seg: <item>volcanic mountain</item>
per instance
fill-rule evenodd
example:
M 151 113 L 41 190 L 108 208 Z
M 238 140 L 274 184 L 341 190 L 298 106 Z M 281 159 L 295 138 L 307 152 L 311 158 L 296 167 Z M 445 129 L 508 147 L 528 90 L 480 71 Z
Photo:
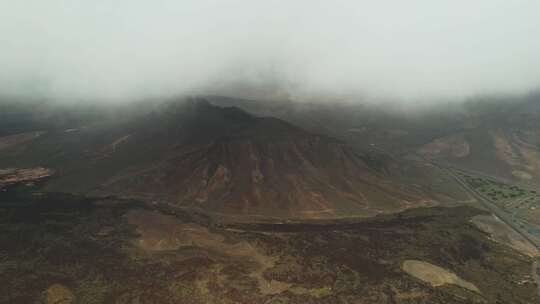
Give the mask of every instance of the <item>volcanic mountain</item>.
M 535 188 L 540 186 L 540 92 L 532 92 L 525 95 L 494 96 L 476 97 L 460 103 L 452 103 L 420 107 L 414 111 L 392 104 L 370 105 L 359 103 L 274 102 L 270 103 L 215 96 L 205 97 L 215 104 L 229 106 L 238 106 L 257 115 L 271 116 L 291 122 L 310 131 L 335 137 L 356 148 L 380 151 L 396 156 L 401 157 L 413 154 L 429 161 L 504 180 L 510 183 L 519 183 Z
M 433 200 L 420 186 L 398 182 L 389 175 L 384 159 L 370 154 L 362 154 L 336 139 L 311 133 L 276 118 L 255 117 L 236 107 L 218 107 L 202 100 L 169 103 L 157 107 L 148 113 L 123 121 L 103 122 L 72 129 L 42 133 L 36 138 L 3 152 L 0 165 L 7 163 L 21 167 L 41 166 L 54 169 L 57 174 L 47 185 L 47 190 L 135 198 L 150 202 L 198 209 L 211 214 L 236 217 L 285 218 L 327 218 L 351 216 L 368 216 L 428 204 Z

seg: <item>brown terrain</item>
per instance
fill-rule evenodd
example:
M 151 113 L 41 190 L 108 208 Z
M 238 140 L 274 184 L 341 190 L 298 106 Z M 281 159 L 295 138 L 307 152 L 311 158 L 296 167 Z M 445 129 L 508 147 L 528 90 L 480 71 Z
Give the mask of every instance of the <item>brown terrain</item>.
M 533 186 L 540 185 L 540 153 L 538 149 L 538 131 L 509 128 L 491 127 L 476 128 L 457 135 L 451 135 L 439 138 L 419 148 L 417 152 L 425 158 L 445 162 L 457 167 L 491 176 L 512 182 Z
M 21 183 L 26 184 L 30 184 L 36 181 L 49 177 L 53 174 L 52 170 L 46 168 L 42 168 L 38 167 L 39 168 L 15 169 L 17 168 L 0 169 L 0 190 L 8 186 L 9 186 Z
M 445 157 L 448 158 L 457 158 L 466 157 L 470 152 L 470 146 L 468 142 L 464 138 L 463 134 L 458 134 L 456 135 L 451 135 L 439 138 L 421 147 L 418 151 L 418 153 L 429 159 L 433 159 Z
M 516 183 L 533 187 L 540 187 L 540 111 L 538 99 L 536 95 L 527 99 L 501 102 L 491 101 L 478 102 L 469 104 L 467 109 L 460 119 L 442 129 L 442 134 L 419 147 L 416 151 L 424 157 L 445 163 L 466 170 L 505 180 L 511 183 Z
M 394 178 L 395 161 L 375 154 L 361 153 L 339 140 L 309 132 L 278 119 L 255 117 L 235 107 L 216 107 L 204 101 L 167 104 L 148 115 L 113 126 L 98 124 L 70 132 L 50 132 L 30 142 L 22 143 L 7 152 L 18 151 L 11 157 L 0 158 L 0 163 L 13 164 L 22 167 L 49 167 L 58 172 L 57 177 L 48 183 L 47 190 L 54 191 L 135 198 L 151 203 L 161 203 L 200 210 L 229 220 L 256 219 L 306 219 L 366 216 L 399 211 L 413 207 L 435 205 L 437 200 L 433 190 L 428 191 L 415 182 Z
M 445 269 L 435 265 L 426 262 L 414 260 L 407 260 L 402 263 L 402 269 L 407 273 L 421 280 L 430 284 L 435 287 L 441 286 L 447 284 L 451 284 L 456 285 L 474 292 L 481 293 L 475 285 L 460 278 L 455 274 Z
M 217 104 L 239 106 L 255 114 L 275 117 L 292 122 L 310 131 L 335 137 L 355 147 L 398 156 L 414 153 L 426 159 L 501 178 L 512 182 L 525 184 L 536 187 L 540 186 L 540 97 L 539 93 L 521 96 L 510 96 L 506 98 L 472 98 L 464 103 L 438 107 L 419 108 L 415 113 L 390 104 L 372 105 L 345 103 L 327 103 L 307 102 L 303 103 L 287 102 L 268 103 L 215 96 L 208 98 Z
M 539 256 L 540 254 L 537 248 L 536 248 L 526 239 L 494 215 L 480 215 L 472 218 L 472 222 L 481 230 L 489 234 L 494 241 L 507 245 L 524 254 L 533 257 Z
M 3 137 L 0 138 L 0 151 L 6 150 L 17 146 L 21 146 L 22 144 L 27 143 L 43 135 L 46 132 L 40 131 L 37 131 L 33 132 L 29 132 L 12 135 Z
M 354 125 L 331 123 L 320 127 L 329 131 L 323 134 L 279 119 L 252 115 L 236 107 L 222 107 L 202 101 L 165 103 L 126 118 L 62 124 L 48 128 L 25 126 L 3 131 L 1 139 L 0 169 L 0 193 L 0 303 L 115 303 L 119 304 L 190 303 L 389 303 L 539 303 L 538 253 L 511 225 L 482 210 L 472 189 L 491 197 L 502 207 L 517 206 L 512 216 L 536 217 L 538 193 L 486 179 L 487 174 L 535 181 L 535 126 L 509 129 L 497 125 L 467 123 L 467 128 L 428 130 L 420 140 L 414 129 L 372 125 L 366 120 Z M 456 182 L 458 171 L 454 165 L 484 172 L 481 178 L 467 171 L 458 175 L 467 182 Z M 29 185 L 53 175 L 35 187 L 10 187 L 16 185 Z M 403 154 L 391 148 L 407 144 Z M 310 122 L 321 125 L 324 116 Z M 336 136 L 343 128 L 348 136 Z
M 222 110 L 224 115 L 229 111 L 238 111 L 239 118 L 225 118 L 225 125 L 233 123 L 242 126 L 221 136 L 201 137 L 194 141 L 168 150 L 166 156 L 145 166 L 132 168 L 105 180 L 97 193 L 113 193 L 126 197 L 135 197 L 151 201 L 164 201 L 179 206 L 199 208 L 222 217 L 233 216 L 245 216 L 261 218 L 323 218 L 359 215 L 366 216 L 402 210 L 406 208 L 431 204 L 431 199 L 418 187 L 401 185 L 393 181 L 381 170 L 373 166 L 372 160 L 335 139 L 309 133 L 277 119 L 251 117 L 235 108 Z M 221 133 L 216 129 L 212 134 Z

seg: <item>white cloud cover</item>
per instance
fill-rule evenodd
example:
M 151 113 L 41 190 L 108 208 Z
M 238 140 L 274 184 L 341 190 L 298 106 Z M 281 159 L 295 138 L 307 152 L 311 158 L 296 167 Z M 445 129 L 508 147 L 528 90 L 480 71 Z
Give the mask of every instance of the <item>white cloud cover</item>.
M 299 93 L 352 94 L 403 99 L 453 98 L 485 93 L 504 93 L 521 92 L 537 88 L 540 80 L 540 0 L 487 0 L 465 1 L 412 0 L 408 1 L 316 0 L 229 0 L 157 1 L 93 0 L 0 0 L 0 94 L 39 95 L 56 98 L 128 99 L 140 97 L 211 91 L 230 85 L 260 86 L 269 84 Z

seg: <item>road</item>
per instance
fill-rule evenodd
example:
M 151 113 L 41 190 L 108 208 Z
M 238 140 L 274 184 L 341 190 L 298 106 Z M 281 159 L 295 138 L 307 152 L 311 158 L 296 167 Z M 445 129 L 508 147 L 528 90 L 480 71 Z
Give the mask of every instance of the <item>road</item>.
M 537 190 L 537 188 L 533 187 L 529 184 L 524 182 L 519 182 L 515 180 L 511 180 L 500 176 L 494 175 L 464 167 L 454 164 L 442 161 L 437 161 L 437 164 L 435 164 L 429 160 L 426 160 L 424 157 L 424 160 L 440 167 L 452 168 L 457 169 L 466 173 L 470 173 L 472 175 L 492 180 L 498 182 L 506 184 L 510 184 L 518 186 L 526 190 Z
M 508 212 L 504 210 L 499 207 L 488 198 L 474 189 L 470 186 L 459 176 L 451 170 L 451 169 L 432 162 L 432 164 L 440 169 L 445 171 L 451 176 L 470 194 L 475 198 L 490 211 L 494 214 L 538 249 L 540 249 L 540 242 L 538 242 L 531 237 L 528 232 L 523 229 L 512 220 L 512 215 Z
M 432 162 L 431 163 L 435 166 L 442 170 L 446 171 L 451 176 L 469 193 L 474 197 L 481 203 L 490 211 L 523 237 L 536 248 L 540 251 L 540 242 L 536 241 L 530 237 L 528 232 L 523 229 L 513 221 L 513 216 L 507 212 L 503 210 L 497 206 L 486 197 L 471 187 L 459 176 L 455 173 L 449 168 L 440 165 Z M 538 274 L 539 264 L 538 257 L 533 260 L 531 271 L 531 276 L 537 286 L 537 292 L 540 297 L 540 275 Z

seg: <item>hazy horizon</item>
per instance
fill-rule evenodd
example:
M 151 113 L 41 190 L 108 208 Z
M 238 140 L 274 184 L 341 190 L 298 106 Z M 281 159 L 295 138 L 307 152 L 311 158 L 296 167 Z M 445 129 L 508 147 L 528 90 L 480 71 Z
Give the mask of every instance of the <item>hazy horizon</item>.
M 264 1 L 162 1 L 158 4 L 140 1 L 95 1 L 91 2 L 57 0 L 53 1 L 0 1 L 0 39 L 2 46 L 0 57 L 0 95 L 62 99 L 85 99 L 122 100 L 173 96 L 180 94 L 220 94 L 247 97 L 303 99 L 323 96 L 427 102 L 457 100 L 483 94 L 522 94 L 539 88 L 540 70 L 540 20 L 536 17 L 540 2 L 528 0 L 510 1 L 463 1 L 441 2 L 420 0 L 398 3 L 391 1 Z

